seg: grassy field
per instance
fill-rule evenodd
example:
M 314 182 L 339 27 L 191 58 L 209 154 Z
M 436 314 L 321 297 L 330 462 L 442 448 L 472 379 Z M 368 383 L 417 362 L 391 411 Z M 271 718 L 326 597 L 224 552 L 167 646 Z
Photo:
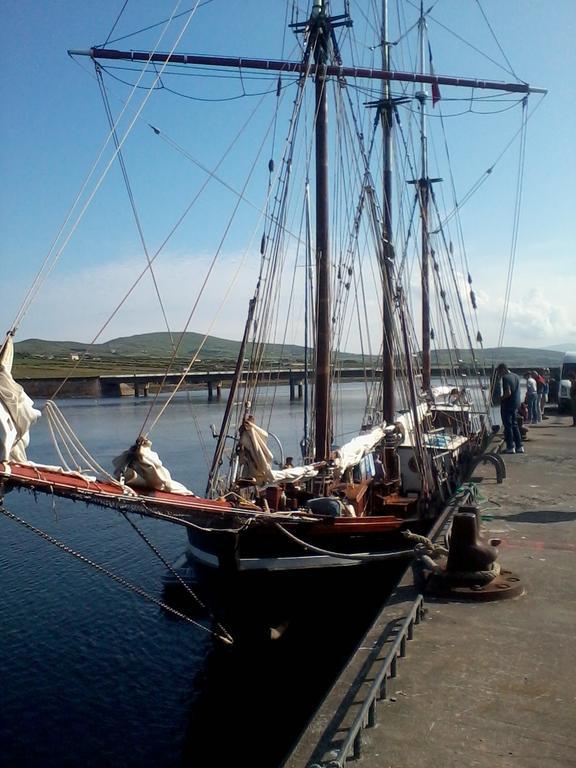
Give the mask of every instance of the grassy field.
M 68 358 L 39 359 L 16 356 L 13 368 L 13 374 L 16 379 L 26 378 L 39 379 L 43 378 L 84 377 L 124 374 L 164 373 L 167 369 L 170 360 L 161 358 L 116 357 L 112 359 L 87 359 L 79 361 L 72 361 Z M 206 371 L 229 370 L 233 369 L 235 361 L 229 359 L 225 360 L 214 359 L 207 361 L 202 361 L 194 366 L 194 371 Z M 189 361 L 183 358 L 179 358 L 170 366 L 173 372 L 181 371 L 187 366 Z

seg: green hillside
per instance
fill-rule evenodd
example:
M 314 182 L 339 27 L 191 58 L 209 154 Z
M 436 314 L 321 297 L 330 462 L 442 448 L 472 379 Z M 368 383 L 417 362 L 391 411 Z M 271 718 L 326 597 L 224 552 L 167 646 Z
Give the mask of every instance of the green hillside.
M 112 373 L 163 371 L 172 355 L 172 342 L 167 332 L 159 332 L 117 338 L 100 344 L 88 345 L 72 341 L 53 341 L 37 339 L 28 339 L 15 344 L 15 372 L 17 376 L 30 378 L 68 375 L 74 366 L 76 375 L 97 375 Z M 505 362 L 511 367 L 556 367 L 560 365 L 563 355 L 561 351 L 509 347 L 500 349 L 486 349 L 484 358 L 487 365 Z M 240 342 L 209 336 L 199 355 L 198 365 L 205 369 L 231 368 L 240 350 Z M 304 348 L 293 345 L 268 345 L 264 361 L 289 365 L 303 362 Z M 188 332 L 183 335 L 176 360 L 176 367 L 185 365 L 196 354 L 203 337 L 200 333 Z M 449 354 L 446 350 L 433 350 L 432 356 L 432 367 L 447 367 L 456 361 L 468 366 L 472 364 L 470 353 L 461 349 Z M 347 353 L 340 356 L 350 366 L 362 365 L 361 354 Z M 180 335 L 174 334 L 174 341 L 178 340 Z
M 15 344 L 15 351 L 18 358 L 55 359 L 70 359 L 70 355 L 82 355 L 91 360 L 97 359 L 110 361 L 121 358 L 127 358 L 155 360 L 167 360 L 172 356 L 173 348 L 172 340 L 167 332 L 158 332 L 117 338 L 100 344 L 89 345 L 76 342 L 66 342 L 35 339 L 29 339 Z M 206 341 L 200 353 L 201 359 L 207 361 L 218 360 L 235 361 L 240 349 L 240 342 L 210 336 Z M 173 338 L 174 343 L 179 343 L 177 358 L 188 360 L 196 353 L 203 339 L 203 335 L 193 332 L 186 332 L 180 342 L 180 334 L 174 333 Z M 303 359 L 303 347 L 291 345 L 275 345 L 267 346 L 267 357 L 276 360 L 298 361 Z M 352 359 L 356 359 L 357 355 L 346 355 Z

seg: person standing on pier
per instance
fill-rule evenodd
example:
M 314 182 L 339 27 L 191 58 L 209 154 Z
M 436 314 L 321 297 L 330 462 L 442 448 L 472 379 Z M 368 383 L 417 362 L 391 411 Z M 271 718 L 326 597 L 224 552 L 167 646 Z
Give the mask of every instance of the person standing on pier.
M 527 394 L 526 396 L 528 408 L 528 422 L 534 424 L 540 421 L 540 417 L 538 404 L 537 383 L 533 373 L 534 372 L 528 371 L 523 375 L 526 380 Z
M 548 402 L 549 391 L 550 371 L 548 368 L 545 368 L 542 373 L 543 381 L 543 386 L 541 396 L 540 404 L 540 408 L 541 416 L 543 420 L 548 418 L 545 414 L 546 403 Z
M 520 431 L 518 426 L 516 414 L 520 405 L 520 380 L 519 376 L 510 371 L 506 364 L 502 363 L 496 369 L 497 377 L 501 380 L 502 390 L 500 409 L 506 445 L 506 449 L 502 452 L 507 454 L 524 453 Z

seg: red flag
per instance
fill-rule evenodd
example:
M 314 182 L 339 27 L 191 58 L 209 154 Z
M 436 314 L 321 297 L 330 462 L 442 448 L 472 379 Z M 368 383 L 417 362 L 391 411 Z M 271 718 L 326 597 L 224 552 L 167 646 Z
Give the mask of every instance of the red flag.
M 434 108 L 435 104 L 441 99 L 441 95 L 438 83 L 433 81 L 431 88 L 432 88 L 432 104 Z M 432 52 L 431 49 L 430 44 L 428 44 L 429 56 L 429 61 L 430 73 L 434 78 L 435 74 L 433 64 Z

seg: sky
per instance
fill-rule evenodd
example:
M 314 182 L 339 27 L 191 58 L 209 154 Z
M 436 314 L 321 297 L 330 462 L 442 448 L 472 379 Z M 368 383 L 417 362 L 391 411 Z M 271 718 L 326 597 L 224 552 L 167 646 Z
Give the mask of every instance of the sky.
M 576 6 L 573 0 L 430 0 L 428 25 L 436 73 L 511 80 L 501 67 L 512 68 L 520 79 L 549 90 L 547 97 L 531 97 L 515 263 L 504 345 L 548 348 L 560 344 L 576 344 L 575 150 Z M 106 41 L 124 1 L 81 3 L 71 0 L 6 0 L 2 5 L 3 76 L 0 83 L 3 117 L 0 126 L 1 197 L 0 202 L 0 255 L 4 289 L 0 320 L 7 331 L 106 139 L 108 127 L 91 62 L 66 55 L 69 48 L 86 48 Z M 188 329 L 238 339 L 242 333 L 243 317 L 257 272 L 261 222 L 253 206 L 244 205 L 241 218 L 221 242 L 222 224 L 238 200 L 223 184 L 239 189 L 241 175 L 250 171 L 254 148 L 248 129 L 237 137 L 238 123 L 271 117 L 257 96 L 215 104 L 162 93 L 148 100 L 123 149 L 147 246 L 152 255 L 206 176 L 204 172 L 150 130 L 152 123 L 194 159 L 213 169 L 220 162 L 222 146 L 235 141 L 195 214 L 176 232 L 154 266 L 171 327 L 183 328 L 214 252 L 222 253 L 212 276 L 220 291 L 199 303 Z M 107 319 L 146 262 L 118 167 L 115 163 L 104 179 L 51 275 L 43 284 L 18 328 L 17 341 L 30 337 L 89 342 L 101 331 L 100 340 L 165 329 L 164 319 L 148 276 L 107 326 Z M 485 345 L 495 345 L 498 339 L 511 247 L 519 146 L 517 141 L 472 202 L 461 213 Z M 294 35 L 284 32 L 284 2 L 211 0 L 200 5 L 176 48 L 181 51 L 277 58 L 294 57 Z M 494 161 L 519 125 L 519 109 L 493 120 L 489 130 L 446 120 L 455 146 L 455 170 L 463 175 L 463 191 Z M 110 38 L 115 38 L 169 16 L 176 2 L 132 0 Z M 373 58 L 367 13 L 373 2 L 352 0 L 358 57 Z M 266 183 L 267 148 L 245 194 L 258 206 Z M 210 99 L 221 82 L 188 78 L 183 90 L 199 99 Z M 131 89 L 108 76 L 106 83 L 115 116 L 123 107 Z M 112 46 L 141 48 L 157 43 L 159 27 Z M 456 111 L 445 88 L 432 119 Z M 241 87 L 256 94 L 263 84 L 246 78 Z M 158 49 L 167 50 L 176 40 L 170 32 Z M 404 0 L 403 13 L 414 16 L 414 2 Z M 238 95 L 238 83 L 225 85 L 227 96 Z M 135 102 L 125 111 L 124 127 L 132 120 Z M 98 169 L 105 168 L 111 151 L 108 143 Z M 134 81 L 135 73 L 116 72 L 117 77 Z M 177 8 L 184 11 L 196 4 L 187 0 Z M 342 3 L 334 2 L 332 12 L 340 12 Z M 393 23 L 397 2 L 390 2 Z

